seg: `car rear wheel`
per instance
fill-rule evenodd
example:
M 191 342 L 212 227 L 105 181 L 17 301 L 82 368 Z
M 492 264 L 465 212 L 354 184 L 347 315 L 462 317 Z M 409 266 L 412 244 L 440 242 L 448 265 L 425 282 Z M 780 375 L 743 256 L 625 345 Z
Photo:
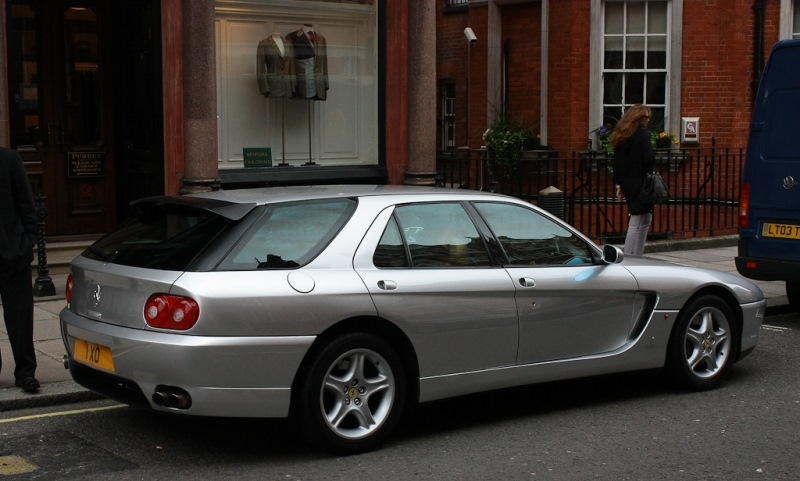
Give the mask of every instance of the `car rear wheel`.
M 406 393 L 406 384 L 402 362 L 394 350 L 382 339 L 369 333 L 350 333 L 333 339 L 316 352 L 297 386 L 294 414 L 307 439 L 322 448 L 340 454 L 352 454 L 372 449 L 386 438 L 397 424 L 401 415 Z
M 790 305 L 795 312 L 800 312 L 800 282 L 792 281 L 786 281 L 785 287 L 788 301 Z
M 702 296 L 688 303 L 681 311 L 670 338 L 667 359 L 667 370 L 669 375 L 682 386 L 694 390 L 706 390 L 718 387 L 727 375 L 735 359 L 737 340 L 735 318 L 731 309 L 723 300 L 715 296 Z

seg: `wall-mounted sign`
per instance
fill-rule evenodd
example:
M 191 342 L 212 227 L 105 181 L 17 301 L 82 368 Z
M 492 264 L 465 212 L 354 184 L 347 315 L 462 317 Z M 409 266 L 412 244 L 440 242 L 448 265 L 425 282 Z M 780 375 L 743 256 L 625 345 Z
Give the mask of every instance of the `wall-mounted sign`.
M 67 152 L 68 178 L 104 177 L 106 163 L 105 152 Z
M 699 118 L 692 118 L 682 117 L 681 142 L 684 143 L 699 143 Z
M 271 148 L 267 147 L 263 147 L 259 148 L 243 148 L 243 152 L 244 168 L 255 168 L 272 167 L 272 163 Z

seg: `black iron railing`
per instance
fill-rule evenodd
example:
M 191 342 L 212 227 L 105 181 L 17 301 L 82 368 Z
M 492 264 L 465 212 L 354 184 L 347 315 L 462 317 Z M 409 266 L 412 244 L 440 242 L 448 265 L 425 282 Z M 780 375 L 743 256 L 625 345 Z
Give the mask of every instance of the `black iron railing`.
M 553 150 L 525 151 L 513 172 L 491 172 L 486 166 L 485 151 L 454 150 L 440 153 L 436 161 L 440 184 L 447 187 L 489 190 L 517 197 L 546 208 L 600 243 L 618 243 L 624 238 L 627 222 L 627 207 L 614 197 L 613 162 L 601 151 L 562 152 Z M 738 208 L 744 150 L 712 147 L 707 149 L 688 149 L 657 151 L 657 169 L 667 181 L 672 197 L 668 203 L 656 206 L 649 239 L 666 239 L 701 237 L 737 234 Z

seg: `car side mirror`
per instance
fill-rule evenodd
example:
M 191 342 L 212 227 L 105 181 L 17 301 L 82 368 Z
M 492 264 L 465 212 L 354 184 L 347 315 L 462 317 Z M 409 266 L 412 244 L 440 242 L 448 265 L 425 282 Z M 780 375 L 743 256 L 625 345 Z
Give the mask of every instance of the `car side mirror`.
M 602 253 L 603 253 L 602 259 L 604 263 L 611 264 L 621 263 L 624 258 L 624 253 L 619 247 L 609 244 L 604 245 Z

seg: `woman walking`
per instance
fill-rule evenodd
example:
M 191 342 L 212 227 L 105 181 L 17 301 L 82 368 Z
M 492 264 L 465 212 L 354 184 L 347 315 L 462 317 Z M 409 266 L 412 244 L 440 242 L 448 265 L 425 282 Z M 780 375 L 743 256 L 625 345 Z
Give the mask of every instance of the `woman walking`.
M 655 155 L 651 144 L 649 126 L 651 110 L 642 104 L 635 104 L 626 110 L 612 133 L 610 141 L 614 149 L 614 178 L 617 198 L 626 201 L 628 206 L 629 220 L 623 253 L 631 255 L 643 255 L 648 230 L 653 218 L 653 205 L 640 201 L 640 193 L 647 174 L 652 171 L 655 159 Z

